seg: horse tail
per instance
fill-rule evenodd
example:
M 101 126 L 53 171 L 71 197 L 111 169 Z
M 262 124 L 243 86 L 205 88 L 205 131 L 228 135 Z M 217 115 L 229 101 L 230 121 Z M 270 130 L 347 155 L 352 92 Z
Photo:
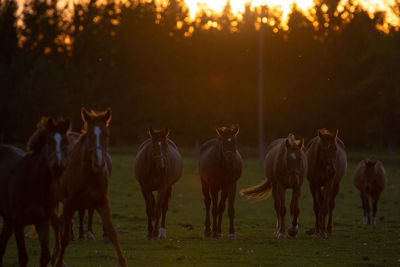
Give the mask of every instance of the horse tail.
M 272 189 L 272 185 L 270 181 L 271 180 L 265 179 L 264 181 L 259 184 L 258 185 L 247 188 L 240 190 L 240 194 L 247 197 L 247 199 L 249 199 L 262 200 L 267 198 L 271 195 Z

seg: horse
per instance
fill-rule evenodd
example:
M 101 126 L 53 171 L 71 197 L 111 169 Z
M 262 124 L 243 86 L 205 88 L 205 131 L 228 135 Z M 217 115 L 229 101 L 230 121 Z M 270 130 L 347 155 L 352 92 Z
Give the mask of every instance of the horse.
M 95 236 L 92 227 L 93 222 L 94 208 L 90 208 L 86 211 L 88 211 L 88 229 L 86 232 L 86 236 L 88 240 L 95 240 Z M 81 209 L 78 211 L 79 217 L 79 233 L 78 240 L 82 241 L 83 240 L 85 239 L 84 232 L 85 234 L 83 223 L 86 209 Z M 73 149 L 74 146 L 78 143 L 80 135 L 82 135 L 80 133 L 71 131 L 68 135 L 70 142 L 68 147 L 69 153 L 72 153 Z M 111 156 L 107 150 L 106 153 L 106 159 L 108 167 L 109 177 L 111 177 L 112 167 L 112 161 Z M 105 232 L 104 226 L 103 228 L 103 242 L 105 243 L 109 243 L 110 241 Z
M 58 186 L 58 194 L 63 203 L 63 211 L 61 217 L 61 227 L 58 227 L 52 258 L 52 263 L 59 267 L 64 266 L 63 259 L 66 248 L 71 238 L 72 217 L 77 210 L 93 208 L 97 210 L 101 217 L 106 232 L 115 248 L 118 259 L 119 266 L 127 266 L 126 260 L 122 253 L 119 243 L 116 231 L 112 223 L 111 216 L 111 210 L 108 196 L 109 176 L 109 166 L 105 156 L 108 149 L 109 137 L 109 126 L 111 119 L 111 109 L 109 108 L 103 112 L 88 111 L 84 108 L 81 108 L 81 116 L 84 124 L 82 133 L 77 143 L 73 148 L 70 161 L 60 179 Z
M 232 125 L 229 127 L 216 127 L 217 137 L 207 141 L 200 147 L 199 164 L 199 171 L 206 212 L 204 236 L 211 236 L 210 211 L 211 201 L 212 203 L 212 214 L 213 218 L 212 231 L 213 237 L 218 238 L 222 237 L 221 230 L 222 217 L 225 209 L 225 203 L 228 198 L 228 213 L 230 221 L 229 232 L 229 238 L 235 239 L 234 216 L 235 214 L 234 203 L 236 192 L 236 184 L 242 173 L 242 159 L 236 145 L 239 129 L 239 125 Z M 218 204 L 218 199 L 220 190 L 222 195 Z
M 376 226 L 376 215 L 378 203 L 381 194 L 387 183 L 387 179 L 386 172 L 381 161 L 380 161 L 375 158 L 371 157 L 363 160 L 358 163 L 355 169 L 354 174 L 354 184 L 359 191 L 360 191 L 360 195 L 364 212 L 363 224 L 367 225 L 371 225 Z M 372 217 L 372 221 L 370 215 L 370 207 L 369 200 L 373 201 L 372 202 L 373 210 Z
M 49 246 L 49 219 L 55 204 L 54 183 L 61 175 L 66 165 L 67 159 L 67 147 L 68 143 L 67 134 L 70 129 L 70 119 L 55 119 L 51 117 L 44 117 L 38 122 L 36 130 L 29 139 L 26 153 L 20 149 L 10 146 L 0 146 L 0 214 L 3 218 L 3 227 L 0 236 L 0 266 L 1 266 L 7 243 L 12 234 L 14 233 L 18 249 L 18 257 L 20 266 L 27 266 L 28 260 L 24 237 L 24 227 L 29 224 L 34 224 L 38 232 L 41 249 L 40 266 L 47 266 L 50 259 Z
M 266 179 L 258 185 L 241 190 L 240 194 L 250 199 L 266 199 L 272 194 L 274 201 L 274 206 L 277 217 L 277 230 L 276 237 L 279 239 L 285 238 L 285 218 L 286 212 L 285 197 L 287 189 L 292 189 L 292 198 L 290 206 L 290 225 L 288 229 L 288 235 L 293 238 L 297 237 L 298 229 L 298 218 L 300 211 L 299 205 L 301 193 L 301 189 L 304 179 L 307 174 L 307 158 L 303 150 L 304 146 L 304 139 L 300 140 L 296 140 L 294 134 L 289 134 L 287 138 L 280 138 L 274 141 L 267 147 L 266 154 L 264 161 L 264 170 Z
M 339 185 L 347 169 L 347 157 L 344 144 L 342 140 L 338 138 L 338 129 L 335 134 L 325 129 L 320 129 L 316 137 L 310 140 L 306 147 L 306 153 L 308 161 L 308 173 L 307 177 L 312 195 L 313 199 L 313 206 L 315 217 L 315 229 L 311 229 L 308 233 L 317 235 L 323 237 L 327 237 L 331 235 L 333 230 L 333 211 L 335 207 L 335 199 L 339 191 Z M 328 223 L 326 225 L 326 217 L 329 213 Z
M 140 145 L 134 163 L 134 174 L 141 187 L 141 191 L 145 200 L 146 208 L 146 212 L 148 220 L 148 233 L 147 240 L 166 239 L 166 234 L 165 221 L 168 208 L 168 203 L 172 190 L 172 185 L 176 183 L 180 178 L 182 174 L 182 159 L 175 143 L 169 137 L 169 129 L 167 128 L 160 130 L 149 128 L 149 138 Z M 153 191 L 158 191 L 157 200 L 154 199 Z M 160 228 L 158 229 L 161 213 L 162 216 Z
M 71 131 L 67 135 L 68 141 L 67 151 L 68 155 L 72 154 L 73 147 L 75 146 L 79 139 L 81 133 Z M 92 228 L 94 209 L 90 208 L 92 209 L 88 209 L 88 230 L 86 231 L 86 235 L 88 240 L 95 240 L 94 232 L 93 232 Z M 85 239 L 84 234 L 84 230 L 83 221 L 85 213 L 84 209 L 79 210 L 79 235 L 78 240 L 82 241 Z M 37 238 L 37 232 L 33 224 L 29 232 L 25 235 L 30 238 Z M 111 176 L 111 171 L 112 167 L 111 162 L 111 157 L 109 153 L 107 153 L 107 164 L 110 166 L 109 171 Z M 109 240 L 105 233 L 103 228 L 103 242 L 108 244 Z

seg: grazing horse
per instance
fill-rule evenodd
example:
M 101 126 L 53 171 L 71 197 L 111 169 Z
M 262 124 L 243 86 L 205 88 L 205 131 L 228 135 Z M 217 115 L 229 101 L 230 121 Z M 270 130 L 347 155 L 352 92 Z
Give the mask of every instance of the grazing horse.
M 210 221 L 210 207 L 212 201 L 213 229 L 213 237 L 218 238 L 222 236 L 221 229 L 222 216 L 225 209 L 225 202 L 228 197 L 228 211 L 230 222 L 229 233 L 229 237 L 235 239 L 234 218 L 235 211 L 234 206 L 237 180 L 241 177 L 242 171 L 242 159 L 236 145 L 236 141 L 239 130 L 239 126 L 233 125 L 229 127 L 222 127 L 216 128 L 217 137 L 207 141 L 200 147 L 199 170 L 202 186 L 202 192 L 204 196 L 204 201 L 206 208 L 206 214 L 204 236 L 211 236 Z M 221 198 L 218 205 L 218 199 L 219 191 L 221 191 Z
M 360 195 L 364 212 L 364 218 L 363 223 L 368 225 L 372 224 L 374 227 L 376 224 L 376 216 L 378 201 L 381 194 L 386 185 L 387 181 L 386 171 L 383 166 L 382 162 L 374 158 L 368 158 L 359 162 L 355 169 L 354 174 L 354 183 L 360 192 Z M 372 217 L 372 221 L 370 215 L 370 209 L 369 198 L 372 202 L 373 210 Z
M 150 138 L 143 142 L 140 146 L 134 162 L 134 174 L 140 185 L 142 193 L 144 197 L 146 205 L 146 210 L 148 221 L 148 239 L 166 239 L 166 234 L 165 221 L 168 208 L 168 202 L 171 195 L 172 187 L 180 178 L 182 174 L 182 161 L 181 156 L 174 142 L 168 138 L 169 134 L 169 129 L 157 130 L 150 128 L 149 132 Z M 152 192 L 158 190 L 156 202 Z M 160 229 L 158 229 L 161 213 L 162 217 Z
M 319 236 L 326 237 L 332 234 L 333 218 L 333 211 L 335 207 L 335 198 L 339 191 L 339 185 L 347 169 L 347 157 L 344 144 L 337 136 L 338 135 L 338 131 L 334 134 L 325 129 L 323 129 L 318 131 L 318 135 L 309 141 L 306 148 L 306 153 L 308 161 L 308 172 L 307 179 L 309 180 L 310 188 L 313 199 L 313 205 L 315 216 L 315 229 L 310 231 L 309 233 L 314 233 Z M 326 226 L 326 217 L 329 212 L 329 219 Z
M 256 186 L 241 190 L 240 193 L 248 198 L 259 199 L 263 199 L 269 197 L 272 190 L 272 194 L 274 201 L 274 205 L 277 217 L 277 239 L 285 238 L 285 216 L 286 212 L 285 197 L 287 189 L 293 189 L 290 207 L 290 225 L 288 229 L 288 233 L 290 237 L 296 237 L 298 230 L 298 218 L 300 211 L 299 203 L 301 194 L 301 188 L 304 178 L 307 174 L 307 157 L 303 151 L 304 139 L 300 141 L 295 139 L 294 134 L 289 134 L 288 138 L 281 138 L 274 141 L 268 146 L 264 162 L 264 169 L 266 178 L 263 182 Z
M 54 183 L 61 175 L 66 164 L 67 150 L 68 141 L 67 134 L 70 128 L 70 119 L 59 119 L 47 118 L 43 117 L 37 125 L 37 129 L 30 138 L 27 145 L 27 154 L 21 150 L 10 146 L 0 146 L 0 214 L 3 218 L 3 227 L 0 236 L 0 266 L 1 266 L 7 243 L 11 235 L 14 233 L 18 249 L 19 266 L 27 266 L 28 259 L 24 237 L 24 227 L 29 224 L 34 224 L 38 232 L 41 249 L 40 266 L 47 266 L 50 259 L 49 244 L 49 220 L 56 202 L 55 200 Z
M 108 196 L 109 176 L 109 167 L 106 158 L 106 151 L 108 150 L 109 134 L 109 125 L 111 118 L 111 109 L 97 113 L 93 111 L 89 112 L 83 107 L 81 113 L 84 124 L 83 131 L 77 143 L 73 148 L 71 156 L 71 160 L 67 166 L 60 180 L 58 187 L 58 193 L 63 203 L 63 212 L 61 216 L 61 227 L 58 228 L 58 238 L 57 235 L 54 247 L 52 261 L 58 267 L 64 266 L 63 259 L 66 248 L 71 238 L 72 217 L 77 210 L 93 208 L 97 210 L 101 217 L 106 232 L 116 250 L 119 266 L 127 266 L 126 261 L 122 253 L 119 243 L 116 231 L 112 223 L 110 205 Z

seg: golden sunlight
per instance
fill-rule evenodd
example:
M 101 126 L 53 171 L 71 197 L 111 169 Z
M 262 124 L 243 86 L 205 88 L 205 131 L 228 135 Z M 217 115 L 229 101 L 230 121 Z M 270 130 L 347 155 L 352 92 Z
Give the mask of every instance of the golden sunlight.
M 253 10 L 257 7 L 265 5 L 268 7 L 281 17 L 281 25 L 283 29 L 287 29 L 287 19 L 294 5 L 300 11 L 313 23 L 316 13 L 313 9 L 314 5 L 314 0 L 235 0 L 231 0 L 230 3 L 232 9 L 232 13 L 240 20 L 246 4 L 250 4 L 250 6 Z M 347 9 L 355 11 L 355 6 L 358 6 L 367 11 L 370 17 L 372 18 L 376 12 L 385 12 L 387 18 L 383 21 L 382 30 L 384 30 L 389 26 L 393 26 L 397 28 L 400 24 L 400 15 L 395 13 L 396 0 L 357 0 L 353 1 L 347 0 L 341 0 L 336 10 L 334 11 L 335 15 L 343 17 L 343 10 Z M 198 13 L 202 10 L 219 14 L 222 12 L 227 2 L 226 0 L 185 0 L 186 5 L 188 6 L 190 18 L 194 19 Z M 328 6 L 323 5 L 320 10 L 325 13 L 328 11 Z

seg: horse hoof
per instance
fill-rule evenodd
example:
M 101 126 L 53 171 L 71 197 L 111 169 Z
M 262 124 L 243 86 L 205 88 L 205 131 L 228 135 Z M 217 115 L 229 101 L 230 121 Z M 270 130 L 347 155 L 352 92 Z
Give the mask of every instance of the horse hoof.
M 297 237 L 298 229 L 297 227 L 289 227 L 288 230 L 288 235 L 293 238 L 296 238 Z
M 296 238 L 297 236 L 297 231 L 292 231 L 288 230 L 288 236 L 292 238 Z
M 159 231 L 159 237 L 158 235 L 159 239 L 166 239 L 166 229 L 164 228 L 160 228 Z
M 103 236 L 102 241 L 105 245 L 106 244 L 111 243 L 111 240 L 107 237 L 109 236 Z
M 87 234 L 87 239 L 93 241 L 95 240 L 95 237 L 93 232 L 89 231 L 87 231 L 86 236 Z
M 277 239 L 284 239 L 285 238 L 285 234 L 284 234 L 280 232 L 278 232 L 277 235 Z
M 316 233 L 315 228 L 312 228 L 308 230 L 307 229 L 306 234 L 310 235 L 314 235 Z
M 220 233 L 215 233 L 214 232 L 213 237 L 218 239 L 222 237 L 222 234 Z
M 152 237 L 151 236 L 147 236 L 146 239 L 148 240 L 152 240 Z
M 80 242 L 81 242 L 85 240 L 83 237 L 80 237 L 76 240 Z
M 232 234 L 229 234 L 228 238 L 232 240 L 236 240 L 236 235 L 231 233 Z

